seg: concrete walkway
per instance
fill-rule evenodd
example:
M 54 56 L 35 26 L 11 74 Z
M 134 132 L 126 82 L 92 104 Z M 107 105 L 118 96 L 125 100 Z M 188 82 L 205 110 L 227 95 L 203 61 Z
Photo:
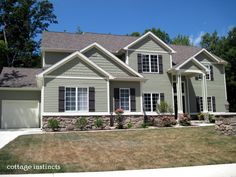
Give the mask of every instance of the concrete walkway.
M 16 138 L 21 135 L 32 134 L 39 134 L 43 133 L 40 128 L 30 128 L 28 129 L 6 129 L 6 130 L 4 129 L 0 129 L 0 149 L 4 147 L 7 144 L 12 141 Z
M 93 172 L 71 173 L 65 173 L 43 174 L 39 174 L 17 175 L 2 175 L 5 177 L 24 177 L 22 176 L 31 177 L 78 177 L 76 176 L 83 177 L 101 177 L 120 176 L 131 177 L 133 176 L 137 177 L 141 176 L 152 177 L 201 177 L 236 177 L 236 163 L 234 164 L 210 165 L 202 166 L 185 167 L 171 168 L 154 169 L 144 170 L 137 170 L 121 171 L 99 172 Z

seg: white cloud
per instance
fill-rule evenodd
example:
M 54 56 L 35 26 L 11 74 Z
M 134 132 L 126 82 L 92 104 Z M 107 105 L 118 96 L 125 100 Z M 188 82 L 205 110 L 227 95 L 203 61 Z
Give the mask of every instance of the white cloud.
M 197 36 L 191 35 L 190 36 L 190 42 L 195 46 L 199 46 L 201 41 L 202 36 L 206 33 L 203 31 L 201 31 Z

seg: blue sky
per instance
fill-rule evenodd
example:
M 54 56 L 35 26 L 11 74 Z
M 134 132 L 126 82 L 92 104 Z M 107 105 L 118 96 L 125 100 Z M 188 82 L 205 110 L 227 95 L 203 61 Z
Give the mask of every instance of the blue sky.
M 145 29 L 154 27 L 164 29 L 172 38 L 179 34 L 189 35 L 193 43 L 197 45 L 199 43 L 201 35 L 207 32 L 213 32 L 215 29 L 221 35 L 225 35 L 229 29 L 236 25 L 236 13 L 235 9 L 236 5 L 236 0 L 197 0 L 193 1 L 189 0 L 123 0 L 50 0 L 54 5 L 55 13 L 58 19 L 58 24 L 54 24 L 49 27 L 49 31 L 60 31 L 75 32 L 78 26 L 85 32 L 109 33 L 114 34 L 126 34 L 137 31 L 142 33 Z

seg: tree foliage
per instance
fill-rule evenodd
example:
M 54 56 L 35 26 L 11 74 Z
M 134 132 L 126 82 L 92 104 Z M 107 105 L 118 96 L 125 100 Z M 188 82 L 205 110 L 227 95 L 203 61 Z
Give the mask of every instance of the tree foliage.
M 35 0 L 0 0 L 0 40 L 3 40 L 5 44 L 6 53 L 4 57 L 1 57 L 2 63 L 6 66 L 19 66 L 32 67 L 33 64 L 32 59 L 39 59 L 38 54 L 38 50 L 40 42 L 36 40 L 37 35 L 41 33 L 48 28 L 51 23 L 57 23 L 56 17 L 53 12 L 53 4 L 46 0 L 39 1 Z
M 138 32 L 133 32 L 129 35 L 131 36 L 135 36 L 138 37 L 142 35 Z
M 144 34 L 150 31 L 158 37 L 163 41 L 168 44 L 172 43 L 171 42 L 171 39 L 168 33 L 163 30 L 163 31 L 159 28 L 152 28 L 150 29 L 146 29 L 144 32 Z
M 228 64 L 226 67 L 226 78 L 227 86 L 228 100 L 230 104 L 230 111 L 236 111 L 236 98 L 235 94 L 236 88 L 236 27 L 235 27 L 231 30 L 230 30 L 226 36 L 220 37 L 217 32 L 213 32 L 212 34 L 208 33 L 202 36 L 201 44 L 201 48 L 202 47 L 206 48 L 209 51 L 220 57 L 228 62 Z
M 189 36 L 182 35 L 178 35 L 178 36 L 173 39 L 172 39 L 171 43 L 177 45 L 181 45 L 190 46 L 191 45 L 190 41 Z

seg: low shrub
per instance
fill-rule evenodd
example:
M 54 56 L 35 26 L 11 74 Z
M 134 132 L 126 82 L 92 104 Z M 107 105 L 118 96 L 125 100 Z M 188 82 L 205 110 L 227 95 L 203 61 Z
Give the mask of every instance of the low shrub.
M 97 117 L 96 117 L 94 121 L 94 126 L 97 128 L 103 129 L 104 127 L 104 123 L 102 119 L 103 118 Z
M 148 128 L 149 124 L 144 122 L 141 124 L 141 128 Z
M 209 120 L 210 123 L 215 123 L 215 116 L 213 114 L 209 114 L 209 118 L 208 116 Z
M 81 130 L 85 130 L 88 123 L 86 118 L 85 117 L 81 117 L 79 118 L 78 118 L 75 124 L 77 128 Z
M 174 117 L 162 116 L 164 117 L 158 118 L 158 119 L 156 123 L 157 126 L 162 127 L 170 127 L 174 125 L 176 125 L 177 122 L 176 121 Z
M 190 126 L 191 124 L 190 120 L 191 120 L 189 115 L 188 114 L 184 114 L 180 116 L 179 120 L 179 124 L 183 126 Z
M 127 124 L 127 128 L 129 129 L 133 127 L 133 125 L 130 119 L 129 122 Z
M 48 123 L 49 128 L 50 128 L 54 131 L 58 130 L 59 126 L 59 121 L 55 119 L 50 119 L 49 118 Z
M 199 120 L 204 120 L 205 115 L 202 113 L 200 113 L 197 115 L 198 119 Z

